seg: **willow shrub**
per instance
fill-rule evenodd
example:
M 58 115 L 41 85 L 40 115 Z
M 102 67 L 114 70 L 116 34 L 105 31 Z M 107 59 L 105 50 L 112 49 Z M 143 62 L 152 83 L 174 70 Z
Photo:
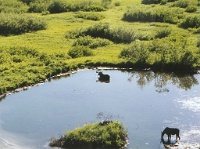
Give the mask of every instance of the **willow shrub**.
M 142 0 L 142 4 L 157 4 L 161 2 L 161 0 Z
M 157 30 L 155 37 L 156 38 L 163 38 L 169 36 L 171 33 L 171 29 L 167 28 L 165 28 Z
M 173 42 L 169 39 L 163 38 L 164 39 L 159 39 L 147 42 L 148 41 L 140 41 L 134 42 L 132 43 L 121 51 L 120 56 L 120 57 L 128 60 L 132 62 L 136 65 L 143 66 L 155 67 L 157 69 L 166 69 L 170 71 L 173 70 L 182 70 L 186 71 L 193 70 L 198 64 L 198 59 L 197 54 L 196 54 L 189 49 L 192 47 L 188 47 L 185 42 Z
M 111 42 L 109 40 L 100 38 L 93 38 L 90 36 L 84 36 L 86 37 L 81 37 L 75 40 L 73 44 L 73 46 L 88 46 L 90 48 L 94 48 L 103 47 L 111 44 Z
M 81 18 L 89 20 L 98 21 L 103 19 L 106 17 L 104 15 L 97 13 L 99 14 L 95 13 L 81 13 L 76 15 L 77 18 Z
M 100 23 L 102 22 L 92 25 L 94 26 L 87 27 L 89 28 L 69 32 L 66 36 L 66 38 L 77 38 L 81 36 L 86 36 L 88 35 L 95 38 L 104 38 L 112 41 L 116 43 L 130 43 L 136 39 L 136 34 L 134 30 L 130 28 L 120 27 L 111 28 L 109 23 Z
M 28 8 L 29 7 L 25 4 L 19 1 L 15 0 L 0 0 L 0 12 L 3 13 L 1 12 L 6 13 L 22 13 L 27 12 Z
M 90 48 L 83 46 L 74 46 L 76 47 L 72 47 L 68 52 L 68 55 L 72 57 L 72 58 L 76 58 L 88 56 L 92 56 L 93 54 L 92 50 Z
M 73 11 L 102 11 L 106 10 L 102 5 L 100 2 L 94 1 L 89 0 L 89 1 L 70 2 L 69 2 L 62 0 L 53 0 L 49 5 L 47 9 L 50 13 L 57 13 Z
M 46 29 L 46 24 L 42 19 L 28 15 L 20 14 L 11 14 L 1 13 L 0 16 L 0 34 L 3 35 L 16 34 L 20 34 L 33 31 L 41 30 Z
M 187 28 L 199 28 L 200 26 L 200 16 L 198 15 L 189 15 L 191 16 L 187 16 L 179 25 L 180 27 Z
M 150 7 L 146 6 L 146 7 L 135 8 L 131 8 L 127 10 L 124 14 L 122 19 L 125 21 L 134 22 L 134 21 L 145 22 L 163 22 L 175 24 L 178 23 L 179 19 L 183 17 L 183 10 L 182 10 L 179 8 L 170 8 Z
M 29 8 L 28 11 L 31 12 L 36 12 L 41 13 L 42 12 L 46 12 L 49 6 L 51 1 L 47 0 L 36 0 L 38 1 L 34 1 L 29 4 Z

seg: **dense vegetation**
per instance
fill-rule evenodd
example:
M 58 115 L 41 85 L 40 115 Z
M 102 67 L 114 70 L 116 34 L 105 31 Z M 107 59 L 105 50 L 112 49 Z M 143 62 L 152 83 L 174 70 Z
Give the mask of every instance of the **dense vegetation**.
M 194 72 L 200 68 L 200 19 L 199 15 L 200 11 L 200 0 L 131 0 L 127 1 L 121 0 L 34 0 L 0 0 L 0 77 L 0 94 L 7 93 L 17 88 L 32 85 L 44 81 L 45 79 L 57 74 L 88 66 L 104 66 L 129 67 L 142 69 L 147 67 L 159 71 L 163 71 Z
M 127 133 L 124 127 L 120 122 L 116 121 L 105 121 L 100 123 L 88 124 L 84 125 L 83 127 L 77 128 L 74 130 L 67 132 L 66 135 L 58 139 L 53 139 L 50 144 L 50 146 L 54 147 L 71 148 L 95 148 L 99 147 L 104 148 L 113 148 L 118 149 L 124 147 L 127 143 Z

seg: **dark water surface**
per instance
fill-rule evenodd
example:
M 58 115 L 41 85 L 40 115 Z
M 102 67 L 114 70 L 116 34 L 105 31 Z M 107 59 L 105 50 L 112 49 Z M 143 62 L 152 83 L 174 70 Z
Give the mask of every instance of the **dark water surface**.
M 166 127 L 176 127 L 180 129 L 180 136 L 181 138 L 179 148 L 189 147 L 196 148 L 200 147 L 200 75 L 186 76 L 177 76 L 173 74 L 146 72 L 135 71 L 131 72 L 115 70 L 104 70 L 103 72 L 109 74 L 111 78 L 110 83 L 106 83 L 96 82 L 97 75 L 95 70 L 83 70 L 67 77 L 51 81 L 18 93 L 12 94 L 8 96 L 0 102 L 0 149 L 43 149 L 48 148 L 49 140 L 53 137 L 58 137 L 62 135 L 67 131 L 83 125 L 84 124 L 99 121 L 103 118 L 98 119 L 97 116 L 100 112 L 104 113 L 104 118 L 110 118 L 113 120 L 117 119 L 123 122 L 128 131 L 129 141 L 129 149 L 149 149 L 164 148 L 160 141 L 161 131 Z

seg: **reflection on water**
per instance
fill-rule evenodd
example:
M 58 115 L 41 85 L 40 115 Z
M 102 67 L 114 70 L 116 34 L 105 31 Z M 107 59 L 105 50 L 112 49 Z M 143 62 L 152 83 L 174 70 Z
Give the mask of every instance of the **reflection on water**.
M 181 139 L 179 145 L 180 149 L 188 147 L 195 148 L 200 146 L 199 142 L 200 134 L 200 119 L 199 115 L 200 111 L 200 96 L 199 87 L 200 75 L 183 76 L 172 74 L 160 73 L 156 73 L 149 71 L 135 71 L 131 72 L 114 70 L 104 70 L 105 74 L 109 74 L 112 80 L 110 83 L 102 83 L 96 82 L 98 75 L 95 70 L 84 70 L 69 76 L 69 77 L 51 81 L 31 88 L 26 91 L 19 92 L 8 96 L 0 102 L 0 148 L 11 149 L 16 148 L 37 149 L 50 149 L 47 144 L 52 137 L 58 137 L 67 131 L 83 125 L 87 123 L 98 121 L 104 119 L 118 119 L 124 123 L 128 130 L 129 142 L 130 143 L 128 149 L 152 149 L 157 148 L 164 149 L 164 147 L 160 142 L 160 135 L 162 130 L 166 127 L 174 127 L 180 129 L 180 135 Z
M 191 89 L 192 86 L 200 84 L 199 83 L 197 79 L 196 79 L 194 75 L 180 75 L 172 73 L 155 73 L 151 71 L 139 71 L 135 72 L 131 72 L 132 75 L 127 79 L 130 81 L 132 81 L 132 78 L 136 78 L 138 86 L 142 87 L 151 82 L 154 82 L 154 86 L 155 86 L 157 92 L 169 92 L 169 88 L 167 86 L 169 81 L 171 82 L 169 83 L 177 86 L 177 87 L 182 89 L 187 90 Z

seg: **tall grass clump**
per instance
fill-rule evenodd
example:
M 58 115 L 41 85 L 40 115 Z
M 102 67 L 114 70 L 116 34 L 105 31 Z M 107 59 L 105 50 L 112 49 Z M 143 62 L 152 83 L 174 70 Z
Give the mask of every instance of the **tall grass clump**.
M 15 0 L 0 0 L 0 12 L 3 13 L 1 12 L 6 13 L 23 13 L 27 12 L 28 8 L 29 7 L 25 4 L 19 1 Z
M 3 35 L 16 34 L 20 34 L 33 31 L 41 30 L 46 29 L 46 24 L 42 19 L 35 17 L 27 15 L 21 14 L 11 14 L 1 13 L 0 16 L 0 34 Z
M 124 14 L 122 19 L 126 21 L 132 22 L 136 21 L 143 22 L 163 22 L 175 24 L 178 23 L 179 19 L 183 17 L 183 10 L 182 10 L 178 8 L 170 8 L 166 7 L 166 8 L 155 7 L 150 7 L 146 6 L 146 7 L 135 8 L 131 8 L 127 10 Z

